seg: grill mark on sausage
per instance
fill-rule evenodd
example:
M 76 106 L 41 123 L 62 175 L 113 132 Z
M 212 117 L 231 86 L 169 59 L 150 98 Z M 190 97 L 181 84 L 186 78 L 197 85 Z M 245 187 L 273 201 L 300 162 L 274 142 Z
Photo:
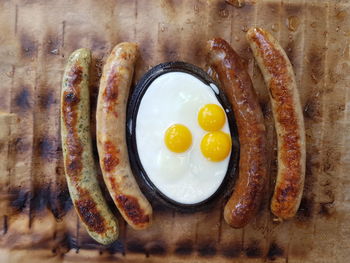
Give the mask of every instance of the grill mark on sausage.
M 130 220 L 136 225 L 148 223 L 150 219 L 148 215 L 145 215 L 144 211 L 140 206 L 138 202 L 138 199 L 132 196 L 123 194 L 120 194 L 119 186 L 114 177 L 109 177 L 110 183 L 112 188 L 116 194 L 114 199 L 117 204 L 117 205 L 125 214 L 129 220 Z
M 279 205 L 276 209 L 276 213 L 280 214 L 293 209 L 295 203 L 291 202 L 287 200 L 293 200 L 298 195 L 299 191 L 300 180 L 299 175 L 302 168 L 300 161 L 301 156 L 300 147 L 300 135 L 296 132 L 299 128 L 297 114 L 293 106 L 294 103 L 291 91 L 288 88 L 288 84 L 292 81 L 287 71 L 287 65 L 283 55 L 280 51 L 274 48 L 272 43 L 269 42 L 265 33 L 259 29 L 257 29 L 257 34 L 252 34 L 251 38 L 257 46 L 260 54 L 264 60 L 265 66 L 272 76 L 268 86 L 271 95 L 275 101 L 277 121 L 280 124 L 283 131 L 281 143 L 279 146 L 279 157 L 281 162 L 285 166 L 281 175 L 285 180 L 276 187 L 276 195 Z
M 129 219 L 136 225 L 144 224 L 149 222 L 150 220 L 149 216 L 145 214 L 143 210 L 140 206 L 138 200 L 134 197 L 129 195 L 119 194 L 118 193 L 115 198 L 119 205 L 123 210 Z
M 103 161 L 104 169 L 108 172 L 109 172 L 113 171 L 120 161 L 119 158 L 119 154 L 120 150 L 116 148 L 116 147 L 111 141 L 107 141 L 104 143 L 105 151 L 105 155 L 103 159 Z
M 81 219 L 87 226 L 89 230 L 95 232 L 99 233 L 103 233 L 107 231 L 106 221 L 105 220 L 101 214 L 97 207 L 97 205 L 92 197 L 89 192 L 89 191 L 83 188 L 79 187 L 77 187 L 79 197 L 78 199 L 74 201 L 76 209 L 79 214 Z
M 67 128 L 67 139 L 66 144 L 68 153 L 66 159 L 66 164 L 67 175 L 70 176 L 74 181 L 79 174 L 82 169 L 82 157 L 83 147 L 79 138 L 77 127 L 78 118 L 77 113 L 77 107 L 80 100 L 80 89 L 76 87 L 81 83 L 82 80 L 83 70 L 81 66 L 77 65 L 69 72 L 68 77 L 68 85 L 67 89 L 63 92 L 63 104 L 62 109 L 63 119 Z
M 83 68 L 81 66 L 77 65 L 78 66 L 73 67 L 71 71 L 68 74 L 69 78 L 68 81 L 68 85 L 69 87 L 73 87 L 79 85 L 81 83 L 83 76 Z
M 118 96 L 118 88 L 120 84 L 121 79 L 122 75 L 118 74 L 117 70 L 113 70 L 113 72 L 109 77 L 107 81 L 107 86 L 104 92 L 104 97 L 106 101 L 110 103 L 113 101 L 117 100 Z
M 106 104 L 106 108 L 108 112 L 112 112 L 118 119 L 118 114 L 116 110 L 117 100 L 118 102 L 119 91 L 119 87 L 123 86 L 123 82 L 126 80 L 122 77 L 125 75 L 124 71 L 128 71 L 127 67 L 119 66 L 113 69 L 107 80 L 107 84 L 103 94 L 103 97 Z M 122 59 L 129 59 L 130 54 L 122 53 L 121 55 Z

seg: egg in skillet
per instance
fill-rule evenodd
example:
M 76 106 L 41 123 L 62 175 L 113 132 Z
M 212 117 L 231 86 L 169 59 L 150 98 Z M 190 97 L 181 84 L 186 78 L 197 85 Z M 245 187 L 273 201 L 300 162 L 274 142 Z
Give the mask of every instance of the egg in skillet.
M 161 74 L 148 83 L 147 88 L 140 98 L 136 115 L 135 130 L 136 151 L 141 165 L 148 178 L 161 194 L 176 203 L 187 205 L 193 205 L 203 202 L 212 196 L 222 184 L 228 171 L 232 147 L 232 137 L 227 115 L 217 96 L 219 91 L 217 85 L 205 83 L 196 76 L 187 72 L 174 70 Z

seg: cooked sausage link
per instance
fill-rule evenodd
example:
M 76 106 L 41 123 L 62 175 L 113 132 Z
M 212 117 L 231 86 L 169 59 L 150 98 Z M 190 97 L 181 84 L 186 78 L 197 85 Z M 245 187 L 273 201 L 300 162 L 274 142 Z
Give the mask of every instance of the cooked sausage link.
M 100 160 L 100 164 L 105 182 L 110 193 L 117 207 L 127 223 L 135 229 L 143 229 L 150 225 L 152 217 L 152 207 L 142 193 L 133 175 L 130 167 L 125 132 L 126 134 L 126 108 L 129 91 L 133 75 L 135 63 L 138 56 L 138 48 L 136 44 L 132 43 L 119 43 L 113 50 L 108 58 L 103 70 L 98 98 L 96 119 L 97 131 L 97 143 Z
M 274 194 L 271 201 L 271 211 L 278 217 L 282 219 L 287 219 L 293 217 L 299 208 L 304 186 L 306 150 L 305 149 L 305 135 L 303 115 L 298 91 L 292 66 L 284 50 L 273 36 L 269 33 L 260 28 L 251 28 L 247 33 L 247 38 L 260 69 L 264 77 L 265 82 L 269 91 L 277 136 L 278 150 L 278 171 Z
M 79 49 L 72 53 L 68 60 L 63 77 L 61 96 L 61 132 L 63 155 L 65 172 L 70 195 L 76 211 L 91 237 L 101 244 L 108 244 L 114 241 L 118 238 L 118 225 L 117 220 L 108 207 L 106 202 L 103 196 L 96 176 L 97 174 L 92 152 L 92 144 L 90 130 L 90 110 L 89 97 L 88 74 L 91 58 L 90 50 L 85 49 Z
M 232 106 L 237 124 L 239 137 L 240 147 L 239 175 L 235 185 L 233 193 L 225 207 L 224 212 L 224 217 L 227 223 L 233 227 L 238 228 L 245 226 L 252 218 L 256 213 L 260 205 L 267 174 L 266 139 L 266 131 L 262 112 L 255 92 L 244 62 L 235 52 L 227 42 L 220 38 L 216 38 L 208 42 L 209 46 L 208 61 L 210 66 L 217 74 L 222 85 L 222 88 Z

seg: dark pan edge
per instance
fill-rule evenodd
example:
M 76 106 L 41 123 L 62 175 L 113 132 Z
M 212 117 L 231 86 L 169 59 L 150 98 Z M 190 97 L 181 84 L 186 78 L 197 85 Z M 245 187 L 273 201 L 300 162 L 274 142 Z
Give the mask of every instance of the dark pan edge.
M 137 181 L 142 191 L 148 199 L 153 203 L 157 203 L 180 212 L 192 212 L 209 209 L 216 203 L 225 199 L 231 194 L 233 188 L 235 173 L 238 167 L 239 155 L 239 147 L 238 132 L 232 109 L 227 99 L 217 83 L 211 79 L 209 75 L 201 69 L 191 64 L 183 62 L 177 61 L 163 63 L 156 66 L 149 70 L 138 82 L 130 95 L 127 107 L 127 113 L 126 118 L 127 122 L 126 129 L 126 137 L 131 167 Z M 169 198 L 159 191 L 157 187 L 151 182 L 143 168 L 137 152 L 136 137 L 135 138 L 136 120 L 139 106 L 144 95 L 151 83 L 158 77 L 168 72 L 184 72 L 192 75 L 207 85 L 214 84 L 219 88 L 219 94 L 214 93 L 221 104 L 224 108 L 228 121 L 230 129 L 232 141 L 232 148 L 236 150 L 231 152 L 230 159 L 227 172 L 221 184 L 214 194 L 207 199 L 195 204 L 186 205 L 175 201 Z

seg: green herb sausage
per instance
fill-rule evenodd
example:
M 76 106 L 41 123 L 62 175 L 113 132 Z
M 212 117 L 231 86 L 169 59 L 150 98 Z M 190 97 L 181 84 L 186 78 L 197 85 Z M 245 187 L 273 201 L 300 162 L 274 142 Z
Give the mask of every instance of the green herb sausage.
M 98 183 L 96 170 L 92 152 L 92 144 L 90 130 L 90 108 L 88 78 L 89 67 L 91 62 L 91 52 L 87 49 L 82 48 L 75 51 L 70 56 L 63 76 L 61 96 L 61 135 L 65 173 L 70 195 L 76 211 L 91 237 L 101 244 L 108 244 L 114 241 L 118 238 L 118 221 L 108 207 Z

